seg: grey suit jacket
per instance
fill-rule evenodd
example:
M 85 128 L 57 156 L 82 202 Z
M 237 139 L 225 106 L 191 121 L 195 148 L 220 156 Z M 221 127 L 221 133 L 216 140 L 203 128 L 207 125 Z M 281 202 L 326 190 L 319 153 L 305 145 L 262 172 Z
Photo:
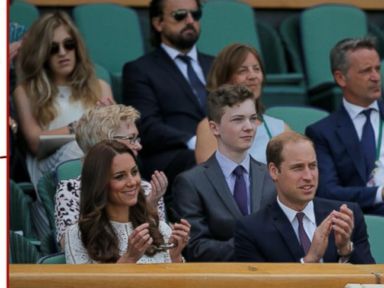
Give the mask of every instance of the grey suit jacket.
M 234 261 L 234 244 L 233 239 L 235 222 L 239 219 L 243 217 L 233 197 L 214 154 L 208 161 L 197 166 L 179 175 L 175 180 L 173 186 L 174 206 L 176 210 L 181 216 L 189 221 L 191 225 L 191 238 L 186 250 L 185 257 L 190 261 L 205 261 L 209 262 L 218 261 Z M 262 207 L 276 199 L 275 186 L 270 177 L 265 165 L 251 158 L 250 164 L 251 208 L 252 213 L 256 212 Z

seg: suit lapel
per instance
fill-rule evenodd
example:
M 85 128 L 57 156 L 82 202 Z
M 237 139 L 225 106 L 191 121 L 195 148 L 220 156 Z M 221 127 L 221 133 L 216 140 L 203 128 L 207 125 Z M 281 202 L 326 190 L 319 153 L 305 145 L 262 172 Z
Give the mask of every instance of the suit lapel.
M 199 63 L 202 68 L 204 75 L 205 79 L 206 79 L 210 69 L 211 63 L 207 61 L 206 62 L 204 58 L 199 52 L 198 55 L 198 59 Z
M 286 216 L 279 206 L 276 200 L 268 207 L 270 207 L 273 223 L 273 224 L 280 234 L 288 248 L 289 252 L 290 252 L 294 260 L 297 261 L 304 256 L 304 252 L 300 245 L 300 244 L 294 231 L 291 224 Z
M 241 217 L 242 215 L 234 199 L 225 179 L 225 177 L 216 159 L 215 154 L 213 154 L 208 161 L 203 164 L 206 169 L 205 173 L 213 188 L 225 205 L 231 214 L 237 219 Z
M 193 92 L 190 85 L 174 62 L 164 50 L 160 47 L 155 55 L 162 64 L 160 66 L 164 68 L 170 76 L 170 80 L 176 85 L 180 85 L 180 86 L 185 92 L 185 93 L 199 110 L 205 115 L 205 113 L 202 109 L 200 104 L 198 101 L 197 97 Z M 204 73 L 206 72 L 203 69 Z
M 340 140 L 346 148 L 360 176 L 365 183 L 366 181 L 366 172 L 365 174 L 366 169 L 365 165 L 364 156 L 362 152 L 359 140 L 355 129 L 353 123 L 343 105 L 337 112 L 337 124 L 336 122 L 337 128 L 337 132 Z
M 260 167 L 252 157 L 251 156 L 250 165 L 250 188 L 251 202 L 252 200 L 251 206 L 251 210 L 252 212 L 260 210 L 261 200 L 263 197 L 263 188 L 262 190 L 265 175 L 266 171 L 262 169 L 260 169 Z

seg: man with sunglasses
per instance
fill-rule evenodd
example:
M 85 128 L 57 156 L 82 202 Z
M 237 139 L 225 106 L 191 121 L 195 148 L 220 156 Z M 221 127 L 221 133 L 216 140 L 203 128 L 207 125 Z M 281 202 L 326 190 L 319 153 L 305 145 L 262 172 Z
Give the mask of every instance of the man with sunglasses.
M 205 87 L 207 74 L 210 68 L 213 58 L 197 52 L 195 45 L 199 37 L 200 31 L 199 21 L 202 15 L 200 0 L 152 0 L 149 7 L 152 33 L 152 42 L 158 48 L 135 61 L 125 64 L 123 72 L 123 100 L 125 104 L 133 106 L 140 111 L 142 117 L 139 128 L 144 148 L 141 157 L 148 176 L 155 170 L 161 170 L 165 172 L 170 182 L 181 172 L 195 165 L 194 151 L 195 145 L 195 133 L 197 124 L 206 116 L 205 107 L 206 92 Z M 170 193 L 166 193 L 165 200 L 170 207 L 172 198 Z

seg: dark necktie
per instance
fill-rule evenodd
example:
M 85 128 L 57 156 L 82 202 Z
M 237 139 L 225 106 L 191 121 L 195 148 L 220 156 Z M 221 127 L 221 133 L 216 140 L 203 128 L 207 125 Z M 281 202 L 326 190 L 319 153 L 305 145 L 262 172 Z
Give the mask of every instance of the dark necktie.
M 366 121 L 363 127 L 362 133 L 361 144 L 364 156 L 365 156 L 366 166 L 367 170 L 366 172 L 368 177 L 374 168 L 375 164 L 376 152 L 376 147 L 374 131 L 370 118 L 370 116 L 372 109 L 368 109 L 361 112 L 361 113 L 365 115 L 366 119 Z
M 207 93 L 206 89 L 203 83 L 201 82 L 192 66 L 191 62 L 192 58 L 186 55 L 178 55 L 178 58 L 182 60 L 187 66 L 187 73 L 189 80 L 190 85 L 194 93 L 198 98 L 200 104 L 204 111 L 205 111 Z
M 305 231 L 303 224 L 303 217 L 306 215 L 302 212 L 300 212 L 296 214 L 296 216 L 298 220 L 298 225 L 299 223 L 298 230 L 299 237 L 301 244 L 306 256 L 308 252 L 311 245 L 311 242 L 306 232 Z
M 243 215 L 248 215 L 247 194 L 247 192 L 245 180 L 243 175 L 244 173 L 244 168 L 241 166 L 237 166 L 233 171 L 233 173 L 236 177 L 234 189 L 234 196 L 235 200 Z

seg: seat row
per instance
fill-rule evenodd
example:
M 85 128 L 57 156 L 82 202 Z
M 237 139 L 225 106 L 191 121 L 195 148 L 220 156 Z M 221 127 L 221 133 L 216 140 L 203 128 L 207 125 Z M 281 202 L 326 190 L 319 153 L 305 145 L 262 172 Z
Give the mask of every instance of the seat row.
M 225 46 L 234 42 L 246 43 L 258 49 L 264 61 L 267 81 L 264 90 L 264 102 L 267 107 L 278 105 L 294 105 L 313 104 L 330 111 L 337 107 L 341 97 L 340 89 L 335 86 L 329 66 L 329 50 L 341 38 L 362 36 L 370 34 L 378 38 L 378 49 L 382 59 L 384 59 L 384 30 L 368 20 L 365 12 L 359 8 L 350 5 L 330 4 L 315 6 L 287 18 L 282 22 L 278 31 L 269 24 L 260 20 L 250 5 L 237 1 L 217 0 L 206 2 L 203 6 L 203 16 L 201 20 L 201 35 L 197 44 L 200 51 L 214 56 Z M 74 7 L 72 15 L 87 45 L 90 54 L 94 62 L 99 64 L 98 71 L 102 78 L 112 84 L 116 100 L 122 103 L 121 86 L 121 72 L 124 64 L 145 54 L 145 40 L 136 10 L 115 4 L 98 3 L 81 5 Z M 39 12 L 33 5 L 16 0 L 10 7 L 10 20 L 29 26 L 38 17 Z M 102 67 L 106 68 L 107 72 L 103 71 Z

